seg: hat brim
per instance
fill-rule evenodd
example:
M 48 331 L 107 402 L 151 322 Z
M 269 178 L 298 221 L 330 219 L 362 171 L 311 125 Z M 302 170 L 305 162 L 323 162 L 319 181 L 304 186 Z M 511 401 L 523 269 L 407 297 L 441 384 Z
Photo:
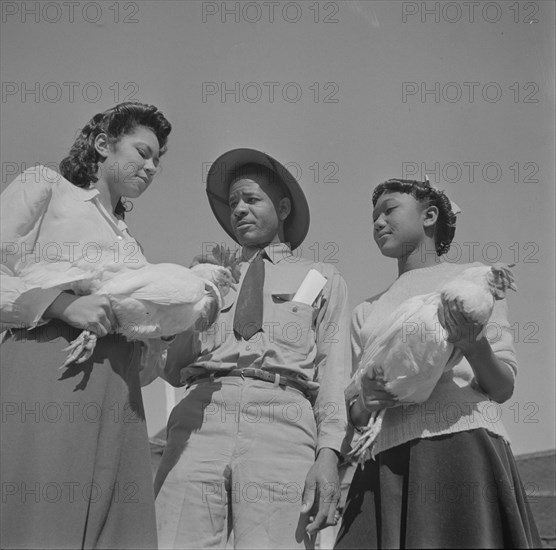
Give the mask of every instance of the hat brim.
M 241 148 L 226 152 L 214 161 L 208 173 L 206 190 L 211 208 L 218 221 L 225 231 L 234 241 L 238 242 L 231 224 L 231 211 L 229 205 L 229 187 L 231 180 L 241 167 L 248 164 L 259 164 L 269 169 L 277 175 L 288 190 L 291 197 L 291 212 L 284 222 L 284 239 L 290 246 L 292 250 L 298 247 L 304 240 L 308 232 L 310 221 L 309 207 L 305 196 L 298 182 L 285 167 L 267 154 L 257 150 L 245 148 Z

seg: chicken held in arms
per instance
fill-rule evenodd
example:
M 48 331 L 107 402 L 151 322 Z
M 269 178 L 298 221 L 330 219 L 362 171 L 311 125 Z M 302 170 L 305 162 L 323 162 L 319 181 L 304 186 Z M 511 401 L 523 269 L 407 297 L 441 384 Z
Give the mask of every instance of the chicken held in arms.
M 225 297 L 234 286 L 237 270 L 235 256 L 226 255 L 228 265 L 217 265 L 210 263 L 201 263 L 189 268 L 171 263 L 131 265 L 123 263 L 91 266 L 85 262 L 64 266 L 62 262 L 29 265 L 19 274 L 28 285 L 44 288 L 58 288 L 72 291 L 79 295 L 97 294 L 107 296 L 118 322 L 114 330 L 129 340 L 146 340 L 156 338 L 166 338 L 189 329 L 197 325 L 206 328 L 215 322 Z M 62 368 L 74 362 L 81 363 L 90 358 L 96 344 L 97 335 L 89 330 L 85 330 L 64 350 L 70 352 Z
M 359 367 L 346 391 L 346 396 L 349 400 L 360 393 L 362 376 L 378 380 L 399 404 L 422 403 L 428 399 L 442 374 L 461 359 L 461 353 L 451 342 L 457 340 L 457 334 L 453 334 L 444 317 L 445 306 L 449 303 L 455 304 L 467 322 L 480 327 L 486 327 L 496 300 L 505 299 L 507 289 L 517 290 L 511 270 L 512 265 L 497 264 L 492 266 L 478 266 L 470 267 L 444 285 L 439 292 L 416 296 L 405 301 L 379 325 L 375 327 L 368 347 L 363 352 Z M 351 456 L 358 458 L 363 463 L 371 455 L 374 459 L 373 446 L 380 431 L 386 408 L 372 412 L 367 426 L 351 452 Z

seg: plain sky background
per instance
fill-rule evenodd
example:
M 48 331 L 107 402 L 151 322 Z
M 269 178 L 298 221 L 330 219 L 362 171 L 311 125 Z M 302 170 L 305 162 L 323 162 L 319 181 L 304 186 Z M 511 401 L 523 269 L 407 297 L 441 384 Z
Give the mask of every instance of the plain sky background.
M 349 285 L 351 307 L 386 288 L 397 275 L 396 263 L 380 256 L 372 238 L 370 193 L 376 184 L 391 177 L 428 177 L 462 207 L 450 261 L 514 262 L 519 291 L 508 298 L 520 367 L 516 390 L 509 402 L 490 413 L 502 415 L 516 454 L 555 448 L 555 322 L 554 15 L 554 2 L 482 2 L 314 1 L 290 2 L 112 1 L 71 3 L 63 2 L 2 2 L 1 43 L 1 140 L 2 190 L 21 170 L 38 163 L 56 165 L 67 153 L 76 133 L 92 115 L 128 98 L 152 103 L 161 108 L 174 126 L 159 177 L 126 218 L 150 261 L 187 264 L 212 243 L 232 244 L 213 218 L 205 195 L 204 182 L 210 163 L 224 151 L 242 146 L 265 150 L 297 174 L 311 206 L 311 229 L 301 249 L 306 257 L 335 262 Z M 164 382 L 158 381 L 145 389 L 150 434 L 163 428 L 166 411 Z

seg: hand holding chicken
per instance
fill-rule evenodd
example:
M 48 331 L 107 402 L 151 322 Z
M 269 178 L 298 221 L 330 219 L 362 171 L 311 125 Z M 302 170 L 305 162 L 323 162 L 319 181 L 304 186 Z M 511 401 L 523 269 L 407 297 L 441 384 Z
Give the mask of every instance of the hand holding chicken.
M 19 275 L 28 284 L 46 288 L 59 288 L 63 290 L 70 290 L 79 295 L 96 295 L 108 297 L 118 325 L 112 328 L 130 340 L 146 340 L 156 338 L 166 338 L 189 329 L 199 322 L 202 329 L 214 323 L 222 306 L 223 299 L 234 285 L 232 271 L 236 257 L 229 259 L 230 265 L 199 264 L 189 269 L 181 265 L 165 263 L 157 264 L 144 263 L 138 266 L 130 266 L 124 263 L 100 265 L 93 265 L 82 262 L 71 265 L 64 265 L 60 262 L 51 264 L 30 264 Z M 92 330 L 85 330 L 64 350 L 70 352 L 62 367 L 66 367 L 73 362 L 82 363 L 91 357 L 96 344 L 97 336 Z
M 376 380 L 383 386 L 385 392 L 395 398 L 398 404 L 409 403 L 422 403 L 429 397 L 443 372 L 460 360 L 462 351 L 474 344 L 491 316 L 495 301 L 505 298 L 507 288 L 516 290 L 513 275 L 509 266 L 498 264 L 491 267 L 487 266 L 470 267 L 442 287 L 439 292 L 416 296 L 402 303 L 374 332 L 375 336 L 368 347 L 364 350 L 360 365 L 346 391 L 347 399 L 365 391 L 365 379 Z M 386 408 L 373 411 L 367 427 L 351 453 L 363 463 L 370 452 L 373 456 L 374 443 L 380 431 Z
M 80 294 L 102 294 L 108 296 L 118 323 L 114 330 L 132 340 L 141 340 L 155 338 L 164 338 L 189 329 L 200 320 L 205 327 L 213 324 L 222 305 L 222 301 L 233 285 L 233 281 L 230 271 L 222 266 L 200 264 L 189 269 L 178 264 L 149 264 L 138 270 L 122 271 L 108 281 L 96 279 L 87 279 L 80 281 L 75 287 Z M 80 363 L 86 360 L 92 355 L 97 339 L 96 334 L 86 330 L 65 350 L 70 352 L 62 367 L 74 362 Z

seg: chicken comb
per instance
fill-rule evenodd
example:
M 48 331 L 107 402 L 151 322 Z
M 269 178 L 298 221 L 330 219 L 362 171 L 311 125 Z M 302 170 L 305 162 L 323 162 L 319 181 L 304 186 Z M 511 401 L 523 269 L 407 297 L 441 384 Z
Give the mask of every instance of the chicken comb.
M 489 278 L 489 285 L 496 290 L 495 295 L 496 299 L 503 299 L 505 296 L 505 290 L 510 289 L 517 292 L 517 287 L 515 283 L 515 279 L 511 268 L 515 267 L 515 264 L 496 263 L 491 266 L 492 279 Z
M 215 245 L 212 250 L 212 254 L 215 259 L 220 265 L 229 269 L 235 282 L 239 283 L 241 273 L 239 265 L 238 253 L 236 251 L 232 253 L 228 247 L 223 246 Z

